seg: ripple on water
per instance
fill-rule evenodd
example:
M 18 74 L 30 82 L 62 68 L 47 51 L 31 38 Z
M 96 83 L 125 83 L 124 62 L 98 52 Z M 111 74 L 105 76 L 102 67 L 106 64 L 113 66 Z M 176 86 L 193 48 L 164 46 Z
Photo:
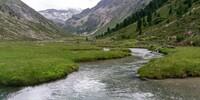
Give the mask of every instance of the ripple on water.
M 154 97 L 155 96 L 151 93 L 134 93 L 133 95 L 133 99 L 136 100 L 154 100 L 153 96 Z
M 44 86 L 41 87 L 37 89 L 35 89 L 31 87 L 26 88 L 22 90 L 8 96 L 8 100 L 45 100 L 50 97 L 51 93 L 51 91 L 48 87 Z
M 77 80 L 77 81 L 73 86 L 73 87 L 75 91 L 80 93 L 87 92 L 97 92 L 101 91 L 105 88 L 105 84 L 102 83 L 98 80 L 92 79 L 87 77 L 81 80 Z

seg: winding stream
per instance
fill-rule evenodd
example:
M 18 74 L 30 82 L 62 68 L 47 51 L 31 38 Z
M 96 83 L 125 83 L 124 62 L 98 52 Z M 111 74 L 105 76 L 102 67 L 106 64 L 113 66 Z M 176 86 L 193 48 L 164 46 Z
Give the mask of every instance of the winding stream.
M 44 84 L 37 86 L 33 87 L 17 88 L 10 88 L 0 87 L 0 100 L 200 100 L 200 79 L 196 78 L 197 79 L 180 79 L 158 80 L 144 81 L 139 79 L 137 74 L 137 69 L 150 60 L 150 59 L 159 57 L 162 55 L 155 53 L 153 53 L 145 49 L 131 49 L 135 56 L 114 60 L 101 61 L 86 63 L 80 63 L 80 70 L 71 74 L 65 79 L 50 83 Z

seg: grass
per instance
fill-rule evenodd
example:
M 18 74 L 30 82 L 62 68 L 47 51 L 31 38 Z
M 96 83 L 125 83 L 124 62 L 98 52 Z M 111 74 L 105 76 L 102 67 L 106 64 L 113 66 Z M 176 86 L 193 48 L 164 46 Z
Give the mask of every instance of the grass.
M 90 61 L 101 60 L 112 59 L 117 58 L 121 58 L 127 56 L 129 56 L 129 53 L 127 52 L 117 50 L 115 51 L 110 51 L 106 52 L 102 51 L 98 51 L 94 50 L 96 51 L 84 51 L 72 52 L 77 56 L 73 57 L 73 60 L 76 62 L 83 62 Z
M 199 51 L 200 53 L 200 48 L 198 47 L 179 47 L 173 50 L 168 50 L 168 54 L 166 57 L 152 60 L 151 59 L 150 63 L 140 68 L 138 72 L 141 78 L 159 79 L 174 78 L 178 78 L 195 77 L 199 77 L 200 75 L 200 56 Z
M 74 44 L 72 45 L 68 43 L 59 43 L 51 42 L 53 43 L 43 42 L 1 42 L 0 45 L 0 85 L 11 86 L 21 86 L 34 85 L 59 79 L 64 77 L 73 72 L 78 70 L 78 66 L 77 62 L 87 61 L 100 60 L 118 58 L 124 57 L 129 55 L 129 52 L 122 50 L 117 49 L 106 52 L 101 49 L 100 47 L 96 47 L 95 45 L 88 45 Z
M 95 46 L 96 45 L 99 47 L 103 47 L 118 48 L 131 48 L 135 47 L 135 43 L 136 43 L 135 39 L 131 39 L 121 40 L 114 40 L 106 38 L 107 39 L 100 39 L 95 42 Z

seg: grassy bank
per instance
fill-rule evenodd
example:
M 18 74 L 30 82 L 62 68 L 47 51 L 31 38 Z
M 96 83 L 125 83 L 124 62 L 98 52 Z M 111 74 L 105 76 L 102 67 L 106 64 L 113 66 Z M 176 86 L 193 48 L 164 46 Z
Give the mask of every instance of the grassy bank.
M 68 43 L 52 43 L 32 42 L 4 42 L 0 44 L 0 85 L 15 86 L 21 86 L 34 85 L 54 80 L 59 79 L 64 77 L 70 73 L 75 71 L 78 70 L 78 65 L 76 64 L 77 62 L 86 61 L 100 60 L 125 57 L 129 55 L 129 52 L 127 52 L 123 50 L 114 50 L 106 52 L 101 49 L 102 48 L 97 47 L 94 45 L 86 45 L 74 44 L 72 45 Z
M 173 50 L 165 50 L 165 52 L 168 52 L 168 55 L 165 57 L 157 59 L 151 60 L 150 63 L 139 69 L 138 73 L 139 73 L 141 78 L 159 79 L 172 78 L 178 78 L 195 77 L 199 77 L 200 75 L 200 56 L 199 51 L 200 53 L 200 48 L 198 47 L 180 47 Z

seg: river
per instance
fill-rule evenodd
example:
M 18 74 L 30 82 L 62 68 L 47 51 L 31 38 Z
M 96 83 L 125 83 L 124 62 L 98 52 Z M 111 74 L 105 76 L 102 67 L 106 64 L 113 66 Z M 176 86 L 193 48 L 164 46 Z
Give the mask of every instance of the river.
M 0 87 L 0 100 L 200 100 L 200 78 L 180 79 L 156 80 L 151 80 L 145 81 L 138 78 L 137 71 L 142 65 L 146 64 L 149 60 L 154 58 L 161 57 L 161 55 L 157 53 L 154 53 L 145 49 L 131 49 L 134 56 L 113 60 L 100 61 L 85 63 L 80 63 L 80 70 L 71 74 L 64 79 L 53 82 L 40 85 L 32 87 L 14 88 L 4 87 Z

